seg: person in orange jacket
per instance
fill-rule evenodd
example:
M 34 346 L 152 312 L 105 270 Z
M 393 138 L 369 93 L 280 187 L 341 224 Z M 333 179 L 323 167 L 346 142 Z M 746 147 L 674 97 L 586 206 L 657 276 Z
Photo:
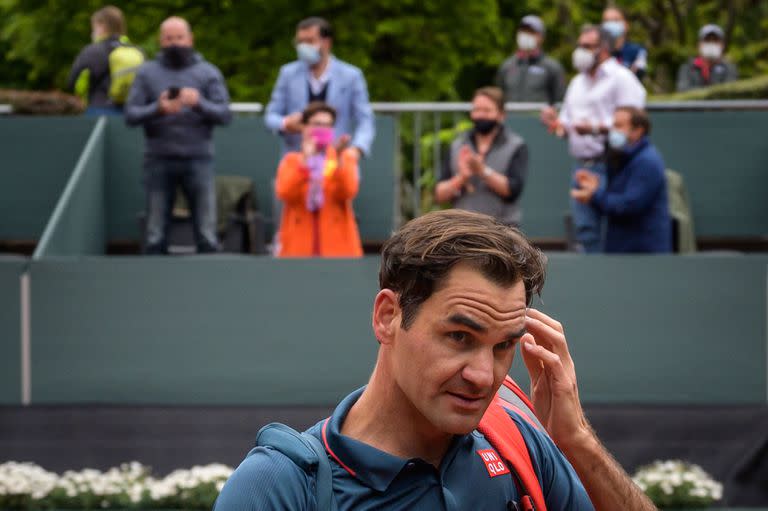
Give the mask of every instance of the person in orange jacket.
M 334 146 L 334 128 L 336 113 L 332 107 L 322 102 L 312 102 L 303 112 L 302 152 L 288 152 L 280 162 L 276 180 L 276 195 L 283 203 L 282 217 L 276 245 L 277 257 L 361 257 L 363 252 L 358 229 L 351 202 L 359 191 L 358 157 L 356 152 L 344 149 L 349 137 L 343 135 Z

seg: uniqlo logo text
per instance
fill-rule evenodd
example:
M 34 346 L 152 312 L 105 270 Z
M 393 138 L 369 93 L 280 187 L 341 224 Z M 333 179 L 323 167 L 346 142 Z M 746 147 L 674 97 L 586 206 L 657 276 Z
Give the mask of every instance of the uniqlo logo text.
M 505 464 L 495 450 L 491 449 L 485 449 L 483 450 L 478 450 L 477 453 L 481 458 L 485 464 L 490 477 L 494 477 L 511 473 Z

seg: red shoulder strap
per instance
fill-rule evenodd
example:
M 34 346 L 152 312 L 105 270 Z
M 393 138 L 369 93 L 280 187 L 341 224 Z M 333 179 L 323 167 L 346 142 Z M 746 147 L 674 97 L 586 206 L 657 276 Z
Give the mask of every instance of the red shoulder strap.
M 496 396 L 479 423 L 478 429 L 501 455 L 506 460 L 511 464 L 523 487 L 522 489 L 527 495 L 522 498 L 529 497 L 533 502 L 535 511 L 546 511 L 546 505 L 540 483 L 537 477 L 524 439 L 516 424 L 504 408 L 504 401 Z

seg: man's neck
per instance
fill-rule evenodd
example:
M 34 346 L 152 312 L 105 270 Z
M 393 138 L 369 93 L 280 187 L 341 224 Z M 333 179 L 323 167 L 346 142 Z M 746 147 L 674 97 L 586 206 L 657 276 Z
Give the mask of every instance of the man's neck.
M 501 127 L 497 127 L 487 134 L 475 133 L 475 142 L 478 148 L 487 148 L 491 146 Z
M 589 77 L 594 79 L 600 67 L 611 57 L 608 57 L 598 62 L 596 66 L 587 72 L 587 73 Z
M 518 49 L 517 51 L 517 55 L 521 58 L 529 59 L 538 56 L 540 53 L 540 48 L 535 48 L 531 50 L 526 50 Z
M 438 468 L 450 445 L 453 435 L 438 431 L 410 403 L 407 398 L 391 378 L 383 374 L 377 366 L 367 387 L 359 399 L 349 411 L 340 429 L 342 434 L 372 446 L 380 450 L 401 458 L 420 458 Z
M 316 79 L 319 79 L 327 69 L 330 59 L 329 55 L 325 55 L 314 67 L 313 65 L 310 69 L 312 74 Z

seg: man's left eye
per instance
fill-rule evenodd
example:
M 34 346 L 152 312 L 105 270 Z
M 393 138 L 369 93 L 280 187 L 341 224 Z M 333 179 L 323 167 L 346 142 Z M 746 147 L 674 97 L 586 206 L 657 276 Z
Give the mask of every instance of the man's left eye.
M 499 351 L 504 351 L 509 349 L 514 346 L 512 345 L 514 344 L 512 340 L 508 340 L 502 342 L 495 345 L 495 349 Z

